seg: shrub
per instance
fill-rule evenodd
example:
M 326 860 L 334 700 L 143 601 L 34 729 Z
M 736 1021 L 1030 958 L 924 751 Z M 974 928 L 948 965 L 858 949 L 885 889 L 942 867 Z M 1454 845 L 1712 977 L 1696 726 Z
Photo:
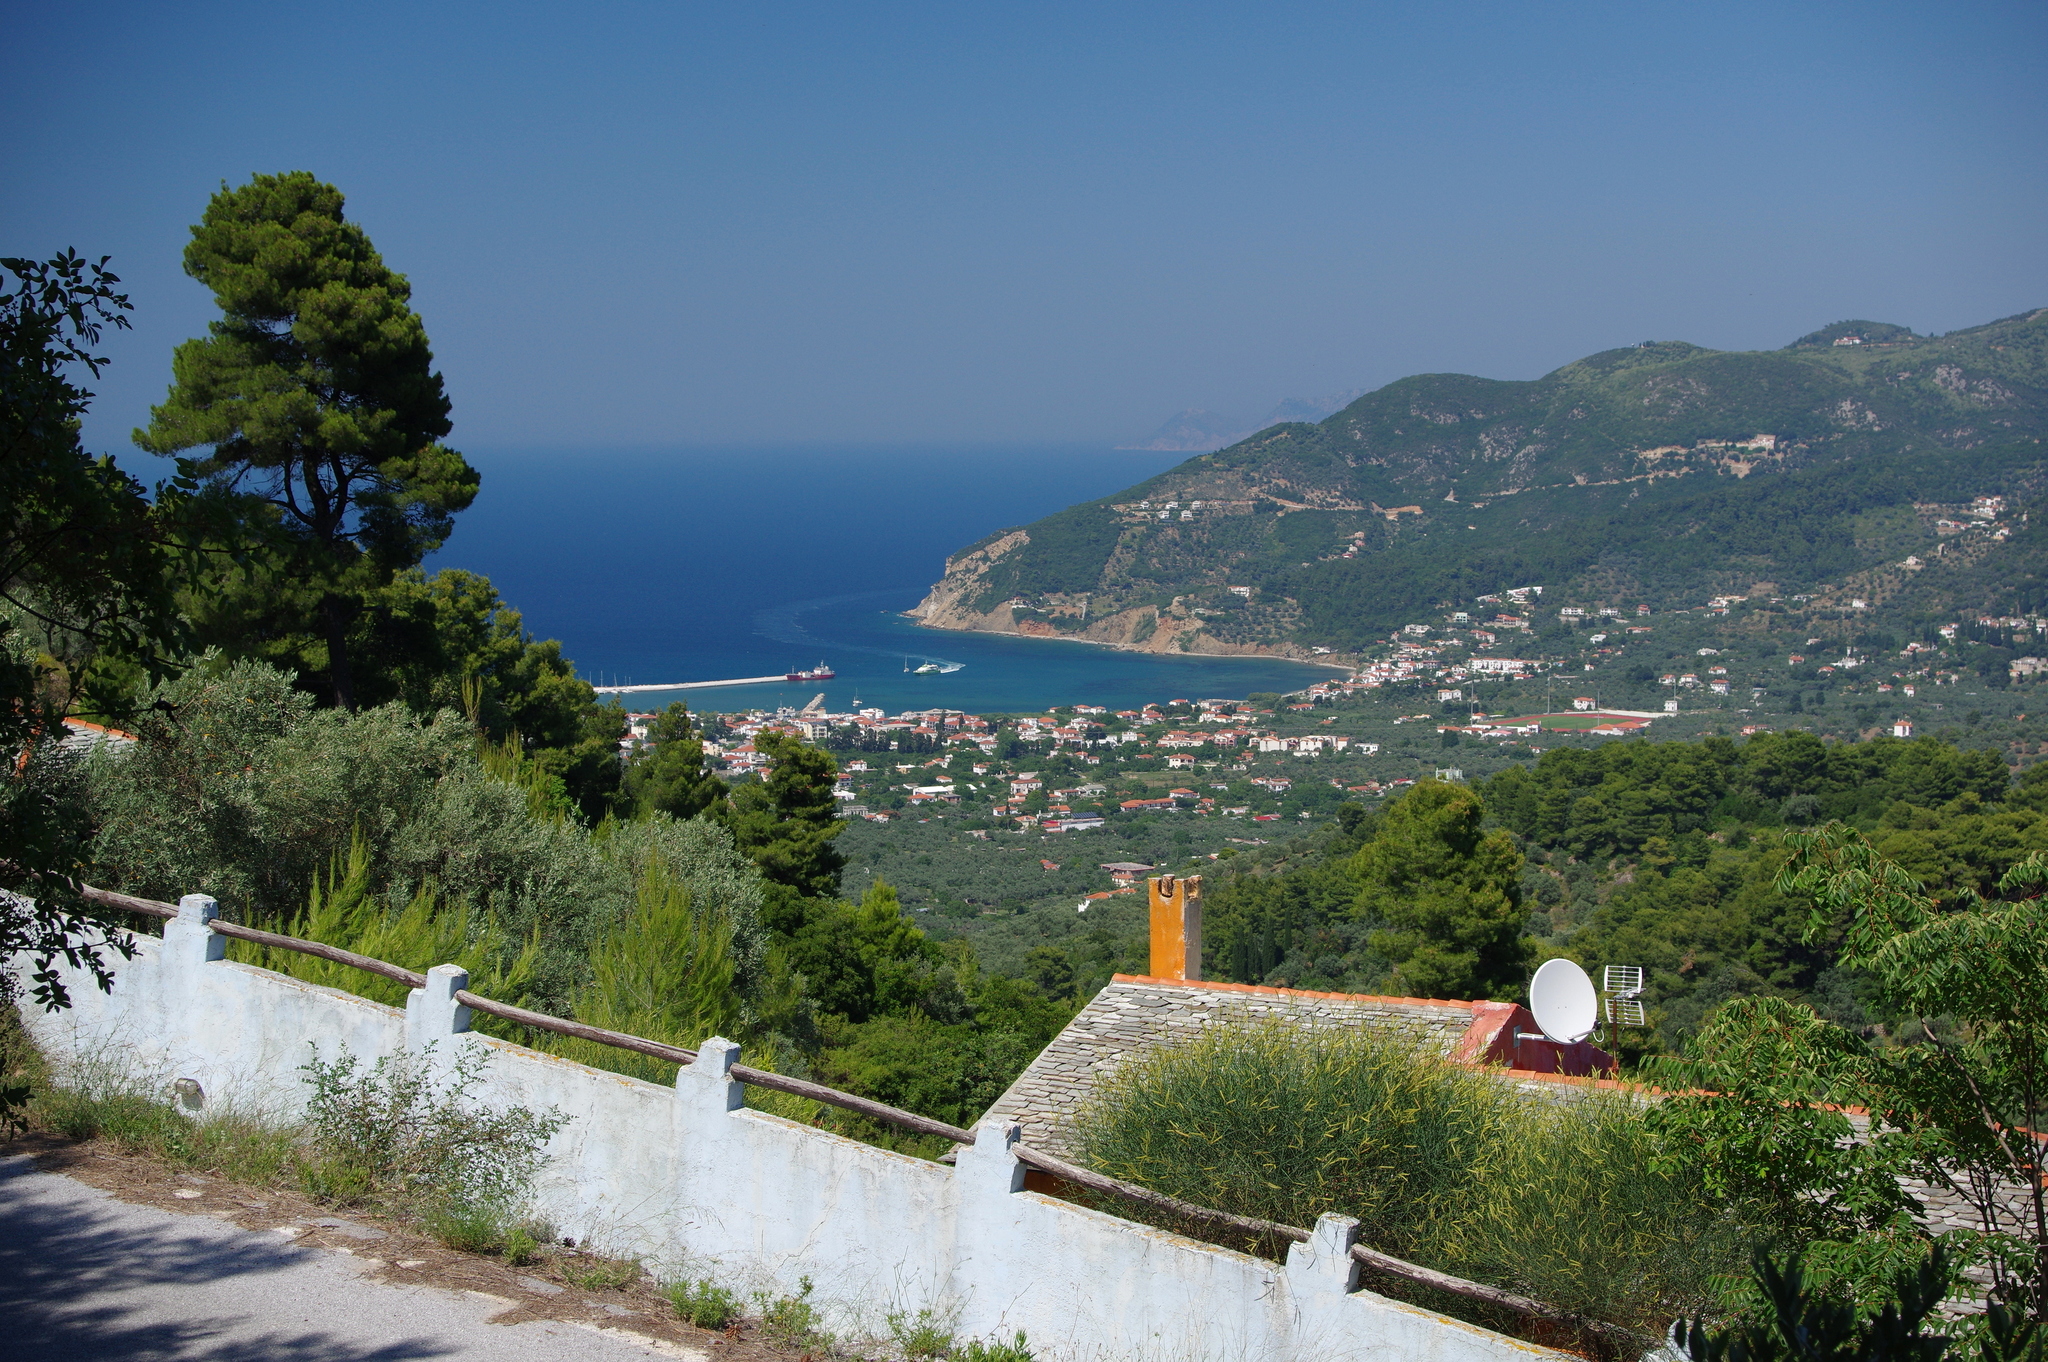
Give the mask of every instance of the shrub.
M 97 751 L 90 769 L 99 827 L 94 873 L 102 881 L 162 899 L 197 891 L 213 893 L 246 920 L 273 920 L 295 909 L 313 875 L 359 831 L 378 849 L 434 796 L 439 778 L 472 755 L 469 726 L 451 712 L 422 723 L 394 705 L 353 714 L 314 710 L 310 698 L 292 689 L 290 676 L 258 662 L 227 662 L 211 654 L 184 674 L 159 686 L 132 722 L 142 741 L 127 749 Z
M 503 1257 L 509 1265 L 522 1266 L 535 1261 L 539 1254 L 540 1241 L 525 1224 L 514 1225 L 505 1235 L 502 1247 Z
M 640 874 L 634 912 L 599 942 L 593 955 L 593 981 L 576 1000 L 576 1018 L 589 1024 L 686 1048 L 694 1047 L 713 1034 L 728 1034 L 740 1029 L 740 1000 L 734 989 L 733 924 L 716 908 L 696 912 L 691 893 L 660 858 L 650 859 Z M 659 1083 L 674 1083 L 677 1065 L 586 1040 L 550 1037 L 548 1048 L 578 1061 Z
M 710 1330 L 722 1330 L 740 1314 L 740 1300 L 735 1294 L 706 1279 L 692 1283 L 686 1281 L 670 1284 L 665 1292 L 680 1318 L 699 1328 Z
M 316 710 L 287 674 L 256 661 L 230 662 L 213 655 L 155 691 L 137 726 L 142 742 L 121 750 L 99 749 L 86 767 L 87 798 L 98 827 L 88 878 L 107 887 L 164 899 L 200 891 L 218 896 L 231 919 L 272 926 L 304 913 L 295 929 L 335 945 L 335 933 L 382 936 L 377 950 L 463 951 L 486 964 L 531 972 L 495 986 L 526 992 L 539 1009 L 565 1014 L 592 981 L 592 948 L 634 916 L 638 888 L 653 864 L 685 888 L 697 919 L 722 921 L 744 1031 L 775 1009 L 761 996 L 766 962 L 760 874 L 724 829 L 701 817 L 680 822 L 665 813 L 590 830 L 534 802 L 530 771 L 451 709 L 421 719 L 397 704 L 350 713 Z M 322 982 L 373 997 L 382 985 L 346 971 Z M 323 901 L 308 912 L 308 889 L 335 864 Z M 480 992 L 489 971 L 471 965 Z M 521 954 L 543 923 L 536 951 Z
M 1303 1033 L 1271 1023 L 1219 1029 L 1127 1064 L 1081 1115 L 1077 1132 L 1083 1160 L 1097 1170 L 1198 1204 L 1303 1227 L 1327 1211 L 1358 1217 L 1366 1242 L 1405 1257 L 1424 1243 L 1434 1223 L 1457 1209 L 1495 1154 L 1509 1120 L 1513 1100 L 1502 1084 L 1423 1055 L 1404 1042 L 1354 1030 Z
M 1574 1108 L 1517 1110 L 1485 1178 L 1458 1214 L 1439 1225 L 1427 1248 L 1437 1265 L 1468 1278 L 1492 1282 L 1575 1314 L 1655 1334 L 1672 1318 L 1696 1315 L 1726 1304 L 1747 1263 L 1752 1236 L 1707 1193 L 1694 1170 L 1663 1157 L 1666 1145 L 1645 1120 L 1642 1108 L 1626 1097 L 1596 1092 Z
M 921 1362 L 946 1356 L 954 1344 L 952 1332 L 936 1319 L 930 1309 L 921 1309 L 914 1316 L 907 1313 L 891 1313 L 885 1318 L 891 1335 L 903 1357 Z
M 492 1110 L 469 1099 L 489 1056 L 482 1049 L 459 1049 L 446 1081 L 436 1084 L 425 1059 L 404 1054 L 381 1058 L 367 1071 L 346 1047 L 332 1064 L 314 1058 L 301 1068 L 313 1090 L 307 1116 L 313 1159 L 309 1165 L 308 1188 L 336 1200 L 374 1199 L 426 1209 L 422 1218 L 467 1239 L 485 1219 L 506 1225 L 539 1162 L 543 1145 L 567 1119 L 554 1109 L 542 1114 L 520 1106 Z
M 961 1345 L 953 1354 L 955 1362 L 1035 1362 L 1035 1355 L 1029 1348 L 1026 1335 L 1020 1331 L 1009 1344 L 998 1340 L 971 1340 Z
M 470 973 L 470 988 L 489 997 L 516 1004 L 524 1000 L 539 950 L 538 934 L 518 950 L 490 920 L 479 923 L 467 903 L 445 901 L 430 884 L 419 889 L 403 907 L 388 907 L 373 890 L 369 843 L 359 834 L 353 838 L 345 859 L 337 853 L 325 876 L 313 880 L 306 909 L 283 926 L 284 934 L 331 945 L 422 972 L 441 964 L 458 964 Z M 229 943 L 228 956 L 322 986 L 337 988 L 393 1006 L 404 1006 L 408 990 L 405 984 L 316 956 L 234 940 Z
M 1696 1176 L 1671 1159 L 1634 1102 L 1590 1093 L 1580 1105 L 1529 1104 L 1502 1081 L 1386 1037 L 1352 1031 L 1309 1032 L 1266 1023 L 1218 1029 L 1129 1063 L 1081 1115 L 1078 1131 L 1083 1161 L 1101 1171 L 1207 1206 L 1307 1228 L 1323 1212 L 1355 1216 L 1368 1246 L 1446 1272 L 1499 1285 L 1587 1318 L 1655 1337 L 1671 1318 L 1723 1302 L 1749 1250 L 1745 1233 L 1704 1195 Z M 1516 1328 L 1518 1320 L 1480 1311 L 1472 1302 L 1380 1277 L 1373 1287 L 1500 1328 Z M 1273 1254 L 1285 1247 L 1219 1235 L 1213 1226 L 1157 1220 L 1173 1229 Z

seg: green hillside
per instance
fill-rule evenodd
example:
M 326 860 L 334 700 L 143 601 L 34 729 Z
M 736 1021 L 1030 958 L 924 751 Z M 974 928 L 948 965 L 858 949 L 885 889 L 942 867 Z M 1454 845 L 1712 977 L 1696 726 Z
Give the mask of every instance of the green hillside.
M 1772 352 L 1719 352 L 1672 341 L 1601 352 L 1526 383 L 1448 374 L 1407 377 L 1365 396 L 1318 424 L 1280 424 L 1116 494 L 995 535 L 959 553 L 922 611 L 931 625 L 1074 633 L 1154 646 L 1145 620 L 1177 630 L 1177 646 L 1199 651 L 1242 646 L 1356 648 L 1405 623 L 1518 586 L 1542 584 L 1550 600 L 1641 601 L 1659 609 L 1714 593 L 1815 593 L 1914 556 L 1929 567 L 1891 598 L 2033 609 L 2043 602 L 2038 538 L 2021 512 L 2041 493 L 2048 425 L 2048 309 L 1936 338 L 1878 322 L 1839 322 Z M 1978 496 L 2005 496 L 2013 513 L 1994 542 L 1956 531 Z M 2011 600 L 1978 599 L 1993 584 Z

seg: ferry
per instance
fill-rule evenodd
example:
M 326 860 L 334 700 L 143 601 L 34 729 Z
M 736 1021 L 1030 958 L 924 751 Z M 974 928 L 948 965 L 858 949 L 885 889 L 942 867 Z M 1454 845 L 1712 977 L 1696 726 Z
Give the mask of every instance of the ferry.
M 836 672 L 822 661 L 814 669 L 793 671 L 786 674 L 785 680 L 792 683 L 830 681 L 836 678 Z

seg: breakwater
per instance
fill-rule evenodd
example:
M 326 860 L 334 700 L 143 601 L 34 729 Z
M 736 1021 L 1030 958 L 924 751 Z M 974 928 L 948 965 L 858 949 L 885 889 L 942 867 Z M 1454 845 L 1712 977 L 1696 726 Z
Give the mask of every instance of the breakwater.
M 602 694 L 618 694 L 725 687 L 746 685 L 785 684 L 788 680 L 783 674 L 770 676 L 674 683 L 618 685 L 594 685 L 591 689 Z

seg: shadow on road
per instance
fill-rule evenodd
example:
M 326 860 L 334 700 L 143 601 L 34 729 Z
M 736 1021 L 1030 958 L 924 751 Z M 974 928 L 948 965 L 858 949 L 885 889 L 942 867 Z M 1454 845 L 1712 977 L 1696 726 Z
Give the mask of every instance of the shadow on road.
M 155 1225 L 115 1202 L 53 1198 L 27 1158 L 0 1160 L 0 1359 L 72 1362 L 132 1359 L 149 1362 L 393 1362 L 444 1356 L 454 1350 L 427 1338 L 366 1347 L 325 1331 L 264 1329 L 259 1315 L 292 1312 L 289 1286 L 274 1275 L 306 1261 L 311 1251 L 204 1224 Z M 252 1307 L 245 1313 L 225 1313 L 194 1300 L 180 1310 L 178 1298 L 196 1288 L 232 1282 L 244 1284 Z

